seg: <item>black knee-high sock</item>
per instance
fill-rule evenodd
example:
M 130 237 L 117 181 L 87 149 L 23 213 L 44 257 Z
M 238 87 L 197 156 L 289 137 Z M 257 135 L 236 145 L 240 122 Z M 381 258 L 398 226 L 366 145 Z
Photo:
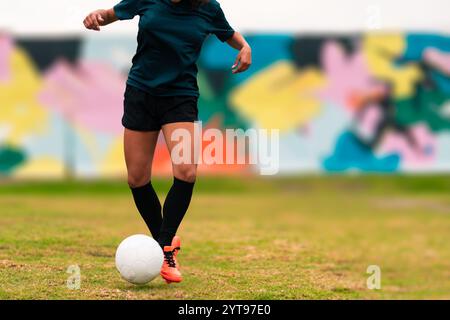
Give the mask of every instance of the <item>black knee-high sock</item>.
M 135 188 L 131 188 L 134 200 L 137 208 L 155 240 L 159 240 L 162 222 L 161 205 L 157 195 L 150 181 L 147 185 L 141 187 Z
M 165 246 L 170 246 L 173 238 L 176 233 L 178 228 L 181 223 L 188 208 L 192 197 L 193 189 L 195 183 L 191 183 L 174 178 L 174 182 L 166 198 L 163 209 L 163 222 L 161 228 L 160 236 L 158 241 L 162 248 Z

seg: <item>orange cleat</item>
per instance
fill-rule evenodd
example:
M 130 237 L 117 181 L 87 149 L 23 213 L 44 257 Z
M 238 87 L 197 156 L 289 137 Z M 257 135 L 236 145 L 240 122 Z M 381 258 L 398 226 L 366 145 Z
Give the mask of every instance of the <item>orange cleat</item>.
M 173 282 L 178 283 L 182 281 L 182 277 L 181 274 L 177 268 L 176 259 L 175 261 L 174 255 L 175 251 L 176 251 L 173 246 L 165 246 L 164 249 L 164 260 L 162 268 L 160 273 L 164 280 L 169 284 Z
M 178 254 L 181 249 L 181 240 L 179 236 L 174 236 L 174 237 L 171 244 L 174 249 L 174 259 L 178 270 L 180 270 L 180 265 L 176 259 Z

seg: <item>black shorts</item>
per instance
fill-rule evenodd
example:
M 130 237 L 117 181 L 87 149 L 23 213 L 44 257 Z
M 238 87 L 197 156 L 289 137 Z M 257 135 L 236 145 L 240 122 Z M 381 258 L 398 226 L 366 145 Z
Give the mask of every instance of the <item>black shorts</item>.
M 124 114 L 122 120 L 122 124 L 125 128 L 136 131 L 159 131 L 163 125 L 171 123 L 182 122 L 194 122 L 198 120 L 198 98 L 194 96 L 154 96 L 133 86 L 127 85 L 124 97 Z

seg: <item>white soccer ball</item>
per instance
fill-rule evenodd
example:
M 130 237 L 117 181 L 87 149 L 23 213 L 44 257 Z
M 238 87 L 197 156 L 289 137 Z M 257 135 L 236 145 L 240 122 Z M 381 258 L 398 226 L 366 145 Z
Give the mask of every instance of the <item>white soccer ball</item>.
M 149 282 L 159 275 L 163 262 L 163 252 L 159 244 L 151 237 L 144 235 L 133 235 L 122 241 L 117 249 L 115 259 L 117 269 L 123 278 L 130 283 L 141 285 Z

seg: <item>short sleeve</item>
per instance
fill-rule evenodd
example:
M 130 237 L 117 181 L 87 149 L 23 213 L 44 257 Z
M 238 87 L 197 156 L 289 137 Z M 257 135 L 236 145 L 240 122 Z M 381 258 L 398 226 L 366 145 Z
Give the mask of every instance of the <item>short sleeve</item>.
M 113 7 L 116 17 L 120 20 L 127 20 L 132 19 L 138 14 L 139 8 L 140 0 L 122 0 L 122 1 Z
M 211 33 L 215 35 L 220 41 L 224 42 L 228 40 L 233 36 L 235 32 L 234 30 L 229 24 L 225 16 L 223 11 L 219 5 L 219 8 L 212 22 L 212 29 Z

